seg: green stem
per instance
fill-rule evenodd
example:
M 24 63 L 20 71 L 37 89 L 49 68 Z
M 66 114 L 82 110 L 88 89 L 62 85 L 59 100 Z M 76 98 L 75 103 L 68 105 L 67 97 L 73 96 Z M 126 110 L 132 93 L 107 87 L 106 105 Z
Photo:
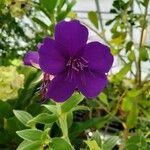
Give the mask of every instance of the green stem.
M 104 30 L 105 32 L 103 25 L 101 13 L 100 5 L 99 4 L 99 0 L 95 0 L 96 7 L 98 15 L 101 28 L 101 30 L 103 34 L 103 38 L 106 42 L 107 41 L 106 38 L 105 34 Z
M 64 139 L 65 138 L 70 144 L 70 141 L 68 135 L 68 130 L 67 119 L 67 115 L 65 114 L 61 114 L 60 118 L 59 119 L 60 127 L 62 131 Z
M 139 88 L 141 85 L 141 61 L 140 56 L 140 52 L 139 50 L 139 55 L 137 65 L 137 71 L 136 76 Z M 145 35 L 144 37 L 144 35 L 145 27 L 143 23 L 141 34 L 140 40 L 139 49 L 143 46 L 144 42 Z M 149 0 L 147 4 L 145 7 L 144 17 L 144 21 L 142 22 L 145 22 L 147 18 L 148 8 L 149 4 Z
M 71 144 L 68 134 L 68 130 L 67 117 L 67 113 L 62 113 L 61 108 L 61 104 L 57 103 L 56 102 L 57 109 L 58 115 L 59 113 L 59 123 L 63 136 L 64 139 L 69 143 L 73 150 L 74 150 L 73 146 Z

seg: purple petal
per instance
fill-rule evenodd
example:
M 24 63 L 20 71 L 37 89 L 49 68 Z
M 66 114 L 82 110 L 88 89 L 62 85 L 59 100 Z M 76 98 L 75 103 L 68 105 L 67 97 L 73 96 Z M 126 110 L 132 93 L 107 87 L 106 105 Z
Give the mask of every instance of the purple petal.
M 56 101 L 57 102 L 63 102 L 69 98 L 73 93 L 76 86 L 76 84 L 68 81 L 65 74 L 59 74 L 61 75 L 57 75 L 52 81 L 49 85 L 48 90 L 47 97 L 52 99 Z
M 69 22 L 63 21 L 60 22 L 56 25 L 55 30 L 55 40 L 62 44 L 68 51 L 70 56 L 74 56 L 78 51 L 79 49 L 80 51 L 82 47 L 84 47 L 87 41 L 88 35 L 88 31 L 86 27 L 81 24 L 80 23 L 79 21 L 75 20 Z
M 24 64 L 30 66 L 31 66 L 38 68 L 36 67 L 40 68 L 38 67 L 39 65 L 39 56 L 38 52 L 30 51 L 26 53 L 24 57 Z
M 59 73 L 64 70 L 66 62 L 65 58 L 61 53 L 61 52 L 63 48 L 59 45 L 61 44 L 59 44 L 52 39 L 51 40 L 48 36 L 47 38 L 45 38 L 42 45 L 40 46 L 39 51 L 39 58 L 40 56 L 39 63 L 41 68 L 44 72 L 55 75 L 55 74 Z
M 79 80 L 78 87 L 78 88 L 83 94 L 84 95 L 87 97 L 92 98 L 96 97 L 105 87 L 107 84 L 107 80 L 106 75 L 98 72 L 90 72 L 86 71 L 88 72 L 82 72 L 82 73 Z
M 112 65 L 113 61 L 113 57 L 111 53 L 110 54 L 110 49 L 106 46 L 98 42 L 92 42 L 88 44 L 87 44 L 84 49 L 83 58 L 87 60 L 89 64 L 89 68 L 93 70 L 96 70 L 101 71 L 105 73 L 107 73 L 110 69 Z

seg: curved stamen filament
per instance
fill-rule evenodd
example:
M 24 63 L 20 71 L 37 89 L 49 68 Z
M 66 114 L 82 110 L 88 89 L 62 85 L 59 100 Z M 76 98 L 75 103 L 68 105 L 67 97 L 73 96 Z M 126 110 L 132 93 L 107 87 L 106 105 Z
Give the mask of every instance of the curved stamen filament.
M 70 58 L 67 63 L 66 65 L 67 69 L 67 78 L 70 78 L 72 80 L 74 74 L 74 70 L 76 72 L 84 71 L 83 70 L 88 67 L 88 61 L 84 58 L 83 57 L 75 58 L 70 57 Z

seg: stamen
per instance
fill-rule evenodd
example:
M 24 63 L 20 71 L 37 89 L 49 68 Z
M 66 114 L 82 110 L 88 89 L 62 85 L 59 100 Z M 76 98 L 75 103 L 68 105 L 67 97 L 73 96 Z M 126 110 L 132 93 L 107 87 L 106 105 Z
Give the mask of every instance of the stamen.
M 78 72 L 82 71 L 86 68 L 88 67 L 88 61 L 82 57 L 77 58 L 73 58 L 71 56 L 66 65 L 67 69 L 67 79 L 71 79 L 72 80 L 73 79 L 74 71 Z
M 43 81 L 41 86 L 40 91 L 41 101 L 42 103 L 45 102 L 47 98 L 46 97 L 47 92 L 48 90 L 48 86 L 50 82 L 50 74 L 44 73 Z
M 88 62 L 85 58 L 81 57 L 80 57 L 85 63 L 89 63 Z

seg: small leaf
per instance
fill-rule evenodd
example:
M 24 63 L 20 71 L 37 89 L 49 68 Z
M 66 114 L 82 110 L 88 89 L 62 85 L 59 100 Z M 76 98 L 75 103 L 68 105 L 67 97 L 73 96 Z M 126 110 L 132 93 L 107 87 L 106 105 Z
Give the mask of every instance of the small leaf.
M 93 134 L 92 139 L 95 140 L 99 147 L 103 146 L 102 145 L 102 141 L 100 135 L 100 133 L 97 129 L 96 132 Z
M 143 61 L 147 61 L 149 59 L 149 55 L 146 47 L 142 47 L 139 49 L 140 55 L 140 59 Z
M 45 30 L 48 29 L 48 24 L 47 26 L 44 22 L 37 18 L 33 17 L 32 20 L 39 25 Z
M 24 130 L 18 131 L 16 132 L 19 136 L 25 140 L 30 141 L 40 141 L 42 137 L 43 133 L 41 130 L 31 129 L 26 129 Z
M 136 125 L 138 117 L 138 111 L 139 113 L 138 107 L 136 103 L 135 102 L 133 106 L 132 107 L 132 108 L 127 117 L 126 124 L 126 126 L 130 129 L 134 127 Z
M 36 123 L 49 124 L 55 122 L 58 118 L 58 116 L 53 114 L 51 115 L 47 113 L 43 113 L 39 114 L 39 115 L 35 117 L 26 124 L 31 125 Z
M 49 13 L 52 13 L 53 12 L 55 7 L 56 7 L 57 3 L 57 0 L 40 0 L 40 4 L 45 8 L 46 8 Z
M 73 108 L 72 107 L 72 111 L 85 110 L 90 111 L 90 108 L 86 106 L 77 106 Z
M 144 20 L 146 19 L 143 17 L 141 17 L 140 20 L 140 25 L 144 30 L 146 28 L 148 24 L 148 20 Z
M 27 122 L 28 122 L 34 117 L 30 116 L 32 115 L 24 111 L 17 110 L 13 110 L 14 113 L 18 120 L 22 123 L 27 126 Z
M 144 136 L 140 134 L 135 134 L 131 136 L 130 136 L 127 141 L 125 145 L 125 149 L 128 150 L 149 150 L 148 143 L 147 145 L 146 140 Z
M 63 113 L 64 112 L 68 112 L 73 108 L 77 106 L 82 100 L 83 102 L 84 96 L 78 93 L 74 93 L 76 94 L 73 94 L 73 96 L 71 96 L 68 100 L 63 103 L 61 107 Z
M 111 41 L 109 42 L 114 45 L 119 46 L 124 43 L 126 35 L 125 33 L 120 33 L 120 35 L 114 37 L 113 36 Z
M 111 24 L 114 20 L 113 18 L 112 20 L 108 20 L 105 24 L 107 26 Z
M 92 24 L 98 29 L 98 18 L 96 12 L 92 11 L 88 12 L 88 17 Z
M 67 141 L 61 138 L 53 138 L 51 143 L 49 144 L 50 148 L 53 148 L 55 150 L 73 150 L 73 149 L 69 143 L 67 143 Z
M 112 9 L 111 8 L 110 13 L 117 13 L 117 10 L 116 9 Z
M 114 82 L 118 82 L 123 80 L 124 76 L 130 71 L 131 67 L 131 63 L 126 64 L 125 67 L 124 65 L 122 69 L 121 67 L 121 69 L 114 77 Z
M 131 110 L 133 106 L 133 100 L 129 97 L 124 97 L 122 102 L 121 107 L 122 110 L 127 112 L 131 111 Z
M 94 118 L 81 122 L 74 122 L 70 130 L 70 137 L 73 138 L 74 138 L 79 135 L 79 134 L 87 129 L 92 128 L 100 129 L 100 128 L 104 127 L 105 124 L 108 123 L 111 117 L 110 116 L 107 116 L 103 117 L 98 117 Z
M 104 150 L 112 150 L 114 146 L 118 143 L 119 139 L 119 137 L 117 136 L 113 136 L 111 137 L 104 142 L 103 147 Z
M 126 52 L 127 52 L 133 49 L 133 44 L 135 44 L 131 41 L 129 41 L 126 45 Z
M 75 5 L 76 1 L 75 0 L 71 0 L 70 3 L 67 4 L 67 6 L 66 10 L 61 10 L 57 16 L 56 18 L 57 22 L 58 22 L 66 18 L 66 17 L 69 13 L 74 5 Z M 59 10 L 58 9 L 58 11 L 59 11 Z
M 135 89 L 133 89 L 129 91 L 128 90 L 127 95 L 132 98 L 133 98 L 138 96 L 141 92 L 142 91 Z
M 102 103 L 104 103 L 107 107 L 109 104 L 108 105 L 107 95 L 103 92 L 101 93 L 100 94 L 98 97 Z
M 24 140 L 18 147 L 17 150 L 41 150 L 42 148 L 42 143 L 40 141 L 36 141 L 32 142 Z
M 134 51 L 130 51 L 129 56 L 128 54 L 128 58 L 132 63 L 135 59 L 135 55 Z
M 57 114 L 57 106 L 55 105 L 49 105 L 44 104 L 44 105 L 41 106 L 45 106 L 43 107 L 47 108 L 47 110 L 48 110 L 54 114 Z
M 98 145 L 95 140 L 86 140 L 88 141 L 84 141 L 88 146 L 90 150 L 101 150 L 101 149 Z

